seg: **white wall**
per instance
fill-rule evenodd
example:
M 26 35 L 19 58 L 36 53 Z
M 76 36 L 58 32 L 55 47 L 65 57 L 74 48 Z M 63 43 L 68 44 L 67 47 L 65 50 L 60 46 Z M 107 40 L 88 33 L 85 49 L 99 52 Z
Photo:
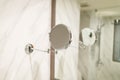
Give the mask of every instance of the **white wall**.
M 114 28 L 113 19 L 111 18 L 105 18 L 104 21 L 105 25 L 102 29 L 101 36 L 101 59 L 103 63 L 103 65 L 99 68 L 101 69 L 97 71 L 97 80 L 119 80 L 120 78 L 120 63 L 116 62 L 114 62 L 112 61 L 113 51 L 113 46 L 114 42 L 113 44 L 114 36 Z
M 31 69 L 30 60 L 30 56 L 26 55 L 25 50 L 24 51 L 26 43 L 30 43 L 34 44 L 34 47 L 42 50 L 46 50 L 48 49 L 50 45 L 49 38 L 49 34 L 51 26 L 50 27 L 51 9 L 51 0 L 0 0 L 0 80 L 49 80 L 50 75 L 49 72 L 50 72 L 49 68 L 50 63 L 49 54 L 42 52 L 34 51 L 32 55 L 31 54 L 32 68 L 32 72 Z M 61 58 L 63 60 L 60 65 L 63 69 L 63 72 L 61 73 L 62 70 L 58 68 L 56 70 L 56 77 L 61 79 L 62 80 L 78 80 L 77 77 L 78 77 L 77 72 L 77 64 L 78 58 L 77 60 L 78 51 L 78 47 L 79 27 L 79 21 L 80 15 L 79 2 L 76 0 L 57 0 L 56 23 L 57 24 L 62 23 L 68 26 L 69 26 L 70 29 L 72 33 L 72 46 L 76 47 L 77 48 L 70 47 L 66 50 L 61 51 L 61 54 L 56 55 L 56 59 L 56 66 L 60 63 L 58 62 L 57 61 L 57 59 Z M 59 74 L 59 69 L 60 71 L 60 77 Z M 62 56 L 64 57 L 59 57 Z
M 51 4 L 50 0 L 11 0 L 5 1 L 7 0 L 1 0 L 0 3 L 0 45 L 0 80 L 33 80 L 32 78 L 36 79 L 37 80 L 49 80 L 49 54 L 44 53 L 42 52 L 34 51 L 34 52 L 31 56 L 32 66 L 33 72 L 31 71 L 30 60 L 29 56 L 25 54 L 25 46 L 27 43 L 31 43 L 34 44 L 35 47 L 40 49 L 47 50 L 49 47 L 49 36 L 48 34 L 50 30 L 50 8 Z M 32 75 L 33 73 L 33 77 Z M 47 78 L 46 76 L 47 74 Z
M 80 78 L 77 80 L 80 80 L 81 76 L 83 76 L 81 77 L 85 80 L 87 80 L 88 76 L 89 60 L 88 62 L 89 55 L 88 57 L 89 52 L 89 48 L 87 47 L 84 49 L 79 47 L 78 61 L 78 67 L 79 75 L 82 75 L 78 77 Z M 87 11 L 81 11 L 80 14 L 81 14 L 80 17 L 80 31 L 85 28 L 91 27 L 90 26 L 90 14 L 89 13 L 91 12 Z M 79 34 L 80 34 L 80 33 L 79 32 Z
M 95 31 L 97 28 L 97 26 L 104 24 L 102 28 L 101 29 L 101 33 L 100 46 L 97 43 L 93 46 L 92 45 L 91 49 L 89 53 L 86 49 L 84 50 L 85 49 L 80 49 L 79 55 L 80 53 L 80 57 L 79 59 L 81 63 L 79 63 L 79 67 L 82 72 L 82 76 L 83 76 L 85 80 L 119 80 L 120 78 L 120 63 L 116 62 L 114 62 L 112 61 L 113 51 L 113 47 L 114 33 L 114 29 L 113 18 L 108 17 L 104 18 L 100 18 L 100 16 L 96 15 L 95 12 L 89 13 L 90 16 L 91 16 L 90 19 L 90 27 L 94 29 Z M 102 64 L 97 65 L 98 57 L 98 56 L 99 46 L 100 48 L 100 57 Z M 87 12 L 86 15 L 84 12 L 84 14 L 85 18 L 83 22 L 88 22 L 86 21 L 90 18 L 86 17 Z M 88 57 L 89 55 L 89 59 Z
M 118 80 L 120 79 L 119 75 L 120 77 L 120 70 L 119 66 L 120 68 L 120 63 L 114 62 L 112 61 L 113 59 L 112 60 L 113 56 L 113 46 L 114 42 L 113 44 L 114 36 L 114 29 L 113 18 L 108 17 L 104 18 L 99 18 L 99 16 L 95 16 L 97 17 L 92 17 L 93 19 L 93 24 L 92 22 L 93 26 L 92 24 L 93 28 L 95 24 L 96 26 L 100 24 L 100 25 L 104 24 L 101 29 L 101 34 L 100 45 L 96 45 L 94 49 L 95 49 L 94 54 L 94 56 L 90 56 L 95 58 L 93 60 L 92 58 L 92 63 L 90 64 L 95 65 L 91 67 L 93 67 L 92 73 L 93 77 L 92 78 L 94 79 L 88 79 L 91 80 Z M 99 50 L 98 49 L 100 46 L 100 58 L 101 64 L 97 65 L 96 66 L 96 62 L 98 61 L 98 54 Z
M 79 28 L 80 22 L 79 24 L 80 16 L 80 6 L 78 1 L 76 0 L 57 0 L 56 15 L 57 16 L 56 19 L 56 24 L 60 24 L 61 23 L 66 25 L 71 32 L 72 34 L 72 42 L 70 46 L 69 48 L 68 46 L 68 49 L 62 51 L 58 51 L 60 52 L 56 55 L 56 64 L 59 64 L 57 65 L 56 66 L 56 76 L 55 74 L 56 78 L 57 78 L 61 80 L 78 80 L 78 68 L 77 70 L 78 66 L 78 51 L 79 35 Z

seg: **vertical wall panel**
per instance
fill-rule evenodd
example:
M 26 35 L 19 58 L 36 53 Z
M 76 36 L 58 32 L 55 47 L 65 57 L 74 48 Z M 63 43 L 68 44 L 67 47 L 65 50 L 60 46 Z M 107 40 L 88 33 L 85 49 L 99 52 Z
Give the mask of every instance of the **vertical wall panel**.
M 114 19 L 110 17 L 105 17 L 107 18 L 102 18 L 101 20 L 102 24 L 100 25 L 102 25 L 101 32 L 100 49 L 100 54 L 101 64 L 97 65 L 96 66 L 98 55 L 97 53 L 99 52 L 88 53 L 86 50 L 82 50 L 86 53 L 84 54 L 86 56 L 85 54 L 88 54 L 86 55 L 90 57 L 89 58 L 83 57 L 82 58 L 84 59 L 80 59 L 82 63 L 83 63 L 85 67 L 87 67 L 84 71 L 84 69 L 83 67 L 84 72 L 83 70 L 82 74 L 86 73 L 90 73 L 85 77 L 88 77 L 88 80 L 120 80 L 120 63 L 118 62 L 114 62 L 113 59 L 113 49 L 114 49 L 118 50 L 119 44 L 118 47 L 117 45 L 115 49 L 114 45 L 114 41 L 115 37 L 114 39 L 115 36 L 114 36 L 116 32 L 115 32 L 114 28 L 115 29 L 118 31 L 117 35 L 119 35 L 118 32 L 119 34 L 119 30 L 118 26 L 119 27 L 118 25 L 117 28 L 116 29 L 113 23 L 113 21 Z M 90 21 L 91 29 L 92 27 L 95 31 L 96 30 L 99 23 L 99 20 L 98 15 L 97 17 L 95 13 L 91 13 L 93 14 L 90 14 L 91 22 Z M 120 41 L 118 36 L 116 40 L 116 41 Z M 93 49 L 95 50 L 97 46 L 96 45 Z M 86 62 L 89 61 L 89 63 Z M 80 67 L 79 67 L 79 68 L 83 69 Z M 84 64 L 86 63 L 87 65 Z M 84 18 L 86 18 L 85 16 Z M 85 72 L 86 71 L 88 72 Z
M 36 51 L 35 50 L 31 56 L 32 70 L 31 72 L 30 60 L 29 56 L 25 54 L 25 45 L 29 43 L 35 44 L 34 45 L 34 47 L 43 50 L 47 50 L 49 47 L 49 37 L 51 17 L 51 0 L 5 0 L 0 3 L 1 4 L 0 11 L 0 80 L 43 80 L 49 80 L 49 54 L 42 52 Z M 33 77 L 32 75 L 33 73 Z
M 112 21 L 113 19 L 109 17 L 107 18 L 103 18 L 102 21 L 104 25 L 100 24 L 102 25 L 101 32 L 100 48 L 100 56 L 101 62 L 98 66 L 96 65 L 98 56 L 98 54 L 97 54 L 98 52 L 94 52 L 94 55 L 93 53 L 89 55 L 91 58 L 91 62 L 90 60 L 91 64 L 90 62 L 91 65 L 89 69 L 90 70 L 90 74 L 87 76 L 91 76 L 89 78 L 89 80 L 119 80 L 120 78 L 120 63 L 114 62 L 113 59 L 113 51 L 114 47 L 116 49 L 113 45 L 114 45 L 114 33 L 115 33 L 114 31 L 115 27 L 114 29 L 114 24 L 112 22 L 114 21 Z M 95 18 L 94 16 L 92 20 L 94 21 L 92 26 L 95 28 L 95 24 L 96 26 L 100 23 L 97 22 L 101 21 L 97 18 L 99 17 L 97 15 Z M 97 49 L 97 46 L 92 49 L 94 49 L 98 50 Z M 117 30 L 119 30 L 118 27 Z M 119 39 L 116 40 L 119 41 Z M 95 16 L 95 14 L 93 15 Z
M 32 69 L 31 71 L 30 58 L 25 52 L 25 45 L 29 43 L 35 44 L 34 45 L 34 47 L 43 50 L 47 50 L 50 46 L 49 37 L 49 33 L 51 28 L 50 24 L 51 20 L 51 0 L 2 0 L 0 4 L 0 55 L 0 80 L 49 80 L 50 78 L 50 71 L 49 54 L 43 52 L 35 51 L 31 55 L 31 59 Z M 66 50 L 59 51 L 57 55 L 56 56 L 56 72 L 55 76 L 61 80 L 78 80 L 77 68 L 78 66 L 78 52 L 79 32 L 79 23 L 80 15 L 79 2 L 76 0 L 57 0 L 56 17 L 56 24 L 64 24 L 68 26 L 72 33 L 72 42 L 69 48 Z
M 112 24 L 113 19 L 111 18 L 106 18 L 103 20 L 105 24 L 102 29 L 101 32 L 101 59 L 103 63 L 103 65 L 101 65 L 97 72 L 97 80 L 119 80 L 120 78 L 120 63 L 114 62 L 113 59 L 113 53 L 114 45 L 113 47 L 114 43 L 114 32 L 115 34 L 114 29 L 115 29 L 114 24 Z
M 88 71 L 89 65 L 89 61 L 88 56 L 89 58 L 88 54 L 89 56 L 89 49 L 87 46 L 84 50 L 84 48 L 79 48 L 79 54 L 78 59 L 79 57 L 78 63 L 78 67 L 79 73 L 80 77 L 79 75 L 79 79 L 81 78 L 82 75 L 82 79 L 83 78 L 85 80 L 89 79 L 88 78 Z M 90 26 L 90 14 L 89 13 L 91 12 L 87 11 L 81 11 L 80 14 L 81 12 L 80 17 L 80 31 L 85 28 L 89 28 Z
M 59 78 L 61 80 L 78 80 L 77 70 L 79 69 L 77 69 L 78 65 L 78 50 L 79 34 L 79 25 L 80 21 L 79 23 L 80 15 L 80 6 L 78 1 L 76 0 L 57 0 L 56 15 L 56 24 L 64 24 L 71 30 L 72 36 L 72 42 L 69 48 L 65 50 L 61 51 L 60 50 L 56 56 L 56 64 L 59 64 L 57 65 L 56 66 L 56 78 Z
M 113 53 L 113 60 L 119 62 L 120 62 L 120 36 L 119 38 L 120 32 L 120 23 L 118 22 L 119 23 L 115 22 L 114 25 L 114 41 L 113 46 L 114 44 Z

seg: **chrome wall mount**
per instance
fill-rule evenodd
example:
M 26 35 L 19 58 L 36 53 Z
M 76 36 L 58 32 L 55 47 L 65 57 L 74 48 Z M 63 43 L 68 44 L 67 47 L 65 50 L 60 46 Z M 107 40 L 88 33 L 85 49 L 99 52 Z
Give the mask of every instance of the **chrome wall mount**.
M 33 48 L 34 48 L 32 44 L 28 44 L 25 46 L 25 50 L 26 54 L 31 54 L 33 52 Z
M 50 53 L 50 51 L 54 52 L 56 55 L 58 52 L 59 51 L 49 49 L 47 50 L 42 50 L 34 48 L 33 44 L 30 43 L 25 46 L 25 50 L 26 54 L 30 54 L 34 52 L 35 50 L 38 51 L 48 53 Z

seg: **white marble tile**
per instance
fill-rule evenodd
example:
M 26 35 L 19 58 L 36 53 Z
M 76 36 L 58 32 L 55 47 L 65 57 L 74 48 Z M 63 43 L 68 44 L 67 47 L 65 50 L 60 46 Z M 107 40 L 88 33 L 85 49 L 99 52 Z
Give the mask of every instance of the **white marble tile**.
M 113 59 L 112 60 L 113 56 L 113 46 L 114 42 L 113 44 L 114 36 L 113 37 L 114 33 L 114 25 L 110 22 L 114 19 L 110 18 L 107 18 L 103 19 L 103 20 L 105 24 L 106 25 L 102 28 L 101 35 L 101 59 L 103 63 L 103 64 L 100 69 L 100 70 L 97 71 L 97 76 L 98 74 L 97 79 L 100 80 L 100 78 L 103 80 L 119 80 L 120 78 L 120 70 L 119 66 L 120 68 L 120 63 L 112 61 Z
M 104 23 L 104 25 L 101 30 L 101 36 L 100 51 L 100 58 L 102 62 L 102 64 L 99 64 L 99 66 L 96 65 L 96 63 L 98 59 L 98 52 L 94 52 L 91 54 L 89 53 L 85 50 L 83 50 L 82 52 L 83 54 L 83 51 L 85 52 L 84 57 L 80 57 L 82 58 L 78 60 L 81 60 L 81 63 L 83 63 L 83 65 L 79 64 L 81 66 L 79 67 L 81 71 L 81 69 L 83 69 L 82 71 L 82 75 L 84 75 L 85 80 L 119 80 L 120 78 L 120 63 L 114 62 L 112 61 L 113 55 L 113 43 L 114 35 L 113 37 L 114 33 L 114 25 L 111 23 L 113 19 L 108 17 L 109 18 L 104 18 L 100 20 Z M 91 14 L 93 15 L 90 14 L 91 17 L 92 15 L 91 19 L 92 17 L 91 22 L 91 27 L 95 30 L 97 29 L 97 25 L 99 24 L 100 19 L 98 18 L 99 17 L 94 14 L 96 13 Z M 96 50 L 97 46 L 96 46 L 92 49 Z M 84 56 L 82 54 L 80 55 Z M 88 55 L 89 57 L 89 58 L 87 57 Z M 84 18 L 86 18 L 85 16 Z M 86 64 L 88 65 L 85 65 Z M 86 73 L 88 74 L 85 74 Z
M 78 80 L 78 72 L 77 74 L 78 70 L 77 72 L 78 62 L 78 49 L 79 33 L 79 25 L 80 21 L 79 23 L 80 15 L 80 6 L 77 0 L 57 0 L 56 15 L 56 24 L 66 24 L 64 25 L 68 26 L 68 30 L 69 28 L 72 34 L 72 42 L 70 46 L 67 50 L 60 51 L 56 56 L 56 64 L 59 64 L 57 65 L 56 66 L 56 75 L 55 73 L 56 78 L 60 79 L 61 80 Z M 73 46 L 75 47 L 70 47 Z
M 50 11 L 51 1 L 49 0 L 10 0 L 6 1 L 1 1 L 0 16 L 0 80 L 34 80 L 31 78 L 35 78 L 35 80 L 49 80 L 49 54 L 41 52 L 35 51 L 34 52 L 31 57 L 32 64 L 32 68 L 33 72 L 31 72 L 30 61 L 29 57 L 25 52 L 25 45 L 28 43 L 33 43 L 36 48 L 38 48 L 46 50 L 49 48 L 49 36 L 48 34 L 50 30 Z M 33 73 L 33 77 L 32 75 Z M 46 76 L 47 74 L 47 78 Z
M 50 63 L 49 54 L 43 52 L 35 51 L 31 55 L 31 57 L 25 53 L 25 44 L 30 43 L 34 44 L 35 48 L 38 48 L 42 50 L 46 50 L 48 49 L 50 45 L 49 38 L 51 15 L 51 0 L 0 0 L 0 80 L 49 80 L 50 75 L 49 72 L 50 72 L 49 68 Z M 63 72 L 64 73 L 60 72 L 60 79 L 63 80 L 78 80 L 77 70 L 78 58 L 77 60 L 78 52 L 78 47 L 79 27 L 79 23 L 80 13 L 79 4 L 77 0 L 57 0 L 56 20 L 56 24 L 62 23 L 68 26 L 72 33 L 72 43 L 71 45 L 76 47 L 77 48 L 70 47 L 66 50 L 61 51 L 62 54 L 60 54 L 56 55 L 56 62 L 60 57 L 62 60 L 60 64 L 60 65 L 63 68 Z M 58 68 L 56 71 L 56 77 L 58 77 L 59 79 L 59 71 L 57 70 L 62 70 Z M 32 68 L 32 72 L 31 69 L 30 60 L 31 59 Z M 59 66 L 59 65 L 55 65 L 58 66 Z

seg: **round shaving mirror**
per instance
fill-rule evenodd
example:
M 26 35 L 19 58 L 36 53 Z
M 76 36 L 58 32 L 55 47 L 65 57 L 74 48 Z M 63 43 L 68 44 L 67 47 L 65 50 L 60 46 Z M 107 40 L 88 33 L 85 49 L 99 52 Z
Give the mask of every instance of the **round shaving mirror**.
M 96 38 L 95 31 L 92 29 L 88 28 L 84 28 L 82 31 L 82 35 L 83 43 L 85 46 L 90 46 L 94 44 L 96 40 Z
M 70 45 L 71 41 L 71 33 L 68 29 L 67 26 L 66 26 L 62 24 L 59 24 L 57 25 L 51 30 L 50 35 L 50 41 L 53 48 L 57 50 L 69 48 L 67 47 Z

